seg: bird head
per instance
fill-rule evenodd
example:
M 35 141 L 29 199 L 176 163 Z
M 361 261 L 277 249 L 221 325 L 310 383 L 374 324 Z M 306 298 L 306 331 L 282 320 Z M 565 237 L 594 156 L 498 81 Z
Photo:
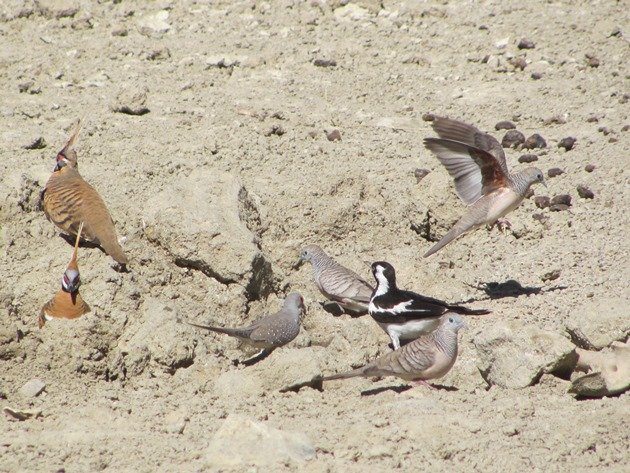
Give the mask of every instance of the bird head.
M 467 327 L 465 322 L 461 315 L 453 313 L 446 313 L 442 318 L 442 324 L 454 331 L 456 333 L 461 329 Z
M 64 167 L 68 166 L 72 168 L 78 169 L 77 154 L 75 150 L 74 152 L 73 146 L 78 136 L 80 130 L 81 124 L 79 119 L 72 134 L 61 151 L 57 154 L 56 159 L 56 163 L 54 171 L 58 171 Z
M 536 183 L 540 183 L 547 187 L 544 177 L 543 172 L 539 169 L 535 167 L 529 167 L 523 171 L 525 174 L 526 179 L 529 185 L 535 184 Z
M 382 288 L 396 288 L 396 279 L 395 270 L 393 266 L 387 262 L 382 261 L 378 261 L 373 263 L 371 267 L 373 275 L 376 281 L 378 286 Z
M 80 275 L 78 269 L 71 268 L 69 267 L 64 273 L 62 280 L 62 287 L 66 292 L 73 293 L 79 290 L 80 282 Z
M 307 262 L 311 262 L 314 257 L 319 254 L 323 253 L 323 250 L 317 245 L 312 244 L 306 246 L 301 250 L 300 255 L 298 261 L 294 265 L 295 269 L 299 268 L 303 263 Z
M 288 307 L 297 307 L 299 313 L 305 313 L 305 305 L 304 300 L 301 294 L 296 292 L 292 292 L 287 296 L 285 300 L 284 305 Z

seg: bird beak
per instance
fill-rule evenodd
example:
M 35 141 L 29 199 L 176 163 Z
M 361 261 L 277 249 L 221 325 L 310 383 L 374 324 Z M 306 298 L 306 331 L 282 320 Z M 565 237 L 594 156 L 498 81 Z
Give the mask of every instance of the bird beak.
M 300 257 L 293 265 L 293 269 L 298 269 L 303 263 L 304 262 L 302 258 Z
M 544 186 L 547 190 L 548 188 L 548 187 L 544 179 L 540 182 L 544 185 Z

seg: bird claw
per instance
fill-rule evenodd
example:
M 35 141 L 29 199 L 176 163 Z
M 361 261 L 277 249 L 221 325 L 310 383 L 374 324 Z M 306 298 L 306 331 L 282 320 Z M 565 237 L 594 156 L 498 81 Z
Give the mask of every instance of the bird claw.
M 512 225 L 508 219 L 501 218 L 496 221 L 495 224 L 501 233 L 505 233 L 506 229 L 511 229 Z
M 436 388 L 432 385 L 424 380 L 420 379 L 418 380 L 414 380 L 413 383 L 418 386 L 421 385 L 428 387 L 430 389 L 435 390 Z

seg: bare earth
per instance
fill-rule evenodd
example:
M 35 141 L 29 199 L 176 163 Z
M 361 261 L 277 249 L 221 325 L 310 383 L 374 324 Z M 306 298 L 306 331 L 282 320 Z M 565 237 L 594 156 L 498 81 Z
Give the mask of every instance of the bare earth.
M 567 337 L 566 324 L 592 301 L 620 300 L 628 321 L 629 280 L 629 21 L 627 3 L 610 1 L 405 1 L 277 1 L 165 1 L 9 0 L 0 2 L 0 129 L 3 169 L 0 179 L 0 406 L 42 412 L 26 421 L 0 418 L 0 471 L 371 471 L 630 471 L 630 395 L 582 401 L 567 392 L 571 380 L 545 373 L 521 389 L 490 385 L 479 372 L 478 337 L 499 324 L 517 323 Z M 353 379 L 281 393 L 284 386 L 358 366 L 389 350 L 387 336 L 368 318 L 333 317 L 321 309 L 309 268 L 292 269 L 302 246 L 313 242 L 370 280 L 369 263 L 385 259 L 397 267 L 400 286 L 436 297 L 494 311 L 491 315 L 469 319 L 454 369 L 431 390 L 392 379 Z M 480 228 L 430 258 L 421 256 L 465 211 L 444 168 L 421 144 L 433 132 L 422 116 L 429 112 L 460 119 L 502 138 L 494 124 L 509 119 L 526 137 L 538 132 L 547 142 L 546 149 L 505 150 L 511 170 L 522 169 L 521 154 L 536 153 L 540 169 L 562 168 L 564 173 L 535 188 L 536 195 L 571 195 L 568 210 L 538 209 L 532 197 L 511 214 L 512 229 L 505 234 Z M 38 195 L 78 117 L 84 121 L 77 147 L 81 174 L 104 196 L 131 261 L 128 274 L 114 271 L 111 259 L 97 249 L 80 249 L 81 292 L 93 311 L 75 322 L 51 322 L 37 329 L 38 310 L 57 290 L 72 249 L 37 207 Z M 237 326 L 276 309 L 290 289 L 303 293 L 309 307 L 298 339 L 251 368 L 233 364 L 252 352 L 227 337 L 202 333 L 178 322 L 182 319 Z M 241 233 L 201 234 L 177 212 L 170 220 L 155 211 L 158 205 L 176 205 L 203 220 L 215 204 L 213 224 L 226 229 L 221 212 L 228 208 Z M 46 383 L 38 397 L 20 391 L 32 378 Z M 528 290 L 492 291 L 512 279 Z M 556 146 L 568 136 L 578 139 L 570 152 Z M 592 189 L 594 199 L 579 197 L 578 184 Z M 237 276 L 221 276 L 233 265 L 245 267 Z M 265 264 L 252 265 L 251 252 L 262 255 Z M 518 49 L 522 38 L 533 41 L 535 48 Z M 420 168 L 431 172 L 418 182 L 413 172 Z M 41 136 L 43 149 L 24 149 Z M 135 115 L 114 111 L 124 107 L 147 114 Z M 326 138 L 332 130 L 340 131 L 340 142 Z M 196 258 L 195 251 L 206 244 L 207 256 Z

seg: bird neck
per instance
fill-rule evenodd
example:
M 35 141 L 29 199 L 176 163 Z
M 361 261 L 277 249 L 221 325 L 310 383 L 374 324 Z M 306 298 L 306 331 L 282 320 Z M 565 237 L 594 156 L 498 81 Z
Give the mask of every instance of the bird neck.
M 513 190 L 519 194 L 524 194 L 528 190 L 532 183 L 527 171 L 523 171 L 510 175 L 510 179 L 513 184 Z
M 386 294 L 391 291 L 397 289 L 395 280 L 390 281 L 381 274 L 376 278 L 377 282 L 377 286 L 374 293 L 374 297 L 382 296 L 382 295 Z
M 335 263 L 333 259 L 322 253 L 317 253 L 311 256 L 311 262 L 314 272 L 317 273 L 329 268 L 335 266 Z
M 436 345 L 440 351 L 441 351 L 449 357 L 456 355 L 458 347 L 458 341 L 456 332 L 447 328 L 441 327 L 432 333 Z

